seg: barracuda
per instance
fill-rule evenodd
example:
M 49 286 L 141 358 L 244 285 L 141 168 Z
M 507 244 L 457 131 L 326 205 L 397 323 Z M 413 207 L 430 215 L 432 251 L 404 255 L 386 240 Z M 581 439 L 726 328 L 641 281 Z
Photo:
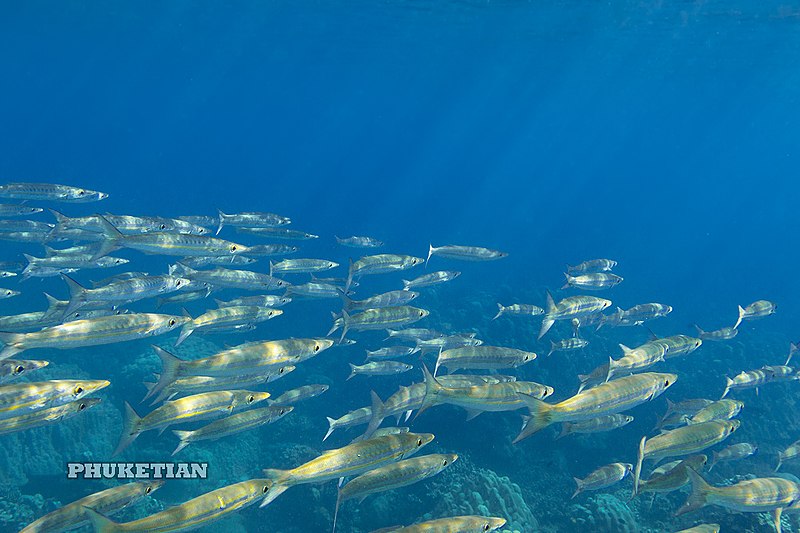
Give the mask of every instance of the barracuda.
M 781 532 L 780 518 L 784 509 L 795 506 L 800 498 L 800 487 L 794 482 L 781 478 L 758 478 L 742 481 L 730 486 L 718 487 L 710 486 L 695 470 L 687 469 L 692 486 L 692 492 L 684 505 L 676 512 L 678 516 L 698 509 L 708 505 L 716 505 L 730 510 L 742 512 L 772 512 L 777 533 Z
M 287 259 L 276 263 L 270 262 L 270 274 L 275 273 L 290 273 L 294 274 L 301 273 L 312 273 L 323 272 L 338 267 L 338 263 L 332 261 L 319 259 Z
M 26 200 L 58 201 L 69 203 L 79 203 L 99 201 L 108 198 L 108 194 L 87 189 L 58 184 L 42 183 L 33 183 L 17 182 L 4 185 L 0 185 L 0 198 L 8 198 Z
M 400 327 L 414 323 L 428 316 L 429 311 L 411 306 L 398 306 L 394 307 L 387 307 L 375 309 L 369 309 L 351 316 L 346 310 L 342 311 L 342 321 L 341 323 L 342 331 L 341 340 L 345 337 L 347 332 L 352 329 L 357 331 L 385 329 L 392 327 Z M 328 334 L 330 335 L 341 327 L 335 322 Z
M 38 409 L 60 406 L 73 401 L 79 400 L 110 385 L 110 381 L 102 380 L 52 380 L 50 381 L 23 383 L 0 386 L 0 420 L 27 414 Z
M 637 493 L 650 492 L 662 493 L 676 491 L 689 483 L 689 479 L 688 470 L 701 471 L 708 461 L 707 455 L 699 454 L 665 464 L 653 471 L 648 479 L 640 481 Z
M 40 518 L 23 529 L 19 533 L 38 533 L 64 531 L 75 528 L 88 522 L 89 518 L 86 509 L 92 509 L 98 513 L 112 514 L 134 503 L 158 490 L 165 482 L 161 480 L 153 480 L 128 483 L 98 492 L 72 502 Z
M 453 388 L 447 387 L 437 380 L 423 364 L 423 370 L 425 378 L 425 393 L 422 404 L 417 412 L 417 416 L 434 405 L 447 404 L 457 405 L 466 409 L 468 413 L 468 420 L 473 418 L 486 411 L 500 412 L 517 410 L 526 406 L 523 395 L 533 397 L 542 400 L 553 393 L 553 388 L 533 382 L 518 381 Z
M 130 532 L 169 533 L 191 530 L 214 523 L 228 515 L 239 511 L 255 503 L 260 499 L 271 494 L 272 482 L 267 479 L 253 479 L 217 489 L 160 512 L 132 522 L 116 523 L 97 511 L 85 508 L 96 533 Z
M 468 515 L 431 520 L 404 527 L 388 528 L 373 532 L 374 533 L 484 533 L 498 530 L 506 524 L 506 519 L 497 517 L 490 517 L 474 515 Z
M 174 346 L 180 345 L 189 335 L 198 330 L 253 324 L 269 320 L 283 314 L 283 310 L 254 306 L 233 306 L 210 310 L 195 318 L 184 323 L 180 334 Z
M 420 265 L 424 262 L 423 258 L 405 255 L 391 254 L 379 254 L 362 257 L 355 262 L 350 261 L 347 281 L 345 285 L 345 292 L 349 289 L 353 280 L 358 279 L 366 275 L 371 275 L 380 274 L 404 270 Z
M 634 473 L 634 485 L 633 494 L 637 495 L 642 465 L 644 460 L 649 459 L 656 461 L 666 458 L 694 454 L 725 440 L 741 425 L 739 420 L 716 420 L 678 428 L 673 430 L 667 431 L 649 439 L 644 436 L 640 442 L 638 456 Z
M 458 460 L 457 454 L 432 454 L 415 458 L 407 459 L 375 469 L 360 475 L 339 489 L 337 499 L 334 516 L 333 531 L 335 531 L 339 509 L 342 503 L 351 499 L 360 498 L 362 502 L 366 496 L 411 485 L 437 475 Z
M 37 410 L 9 418 L 0 418 L 0 435 L 13 433 L 57 423 L 75 416 L 89 408 L 93 407 L 102 401 L 98 398 L 83 398 L 85 399 L 70 402 L 66 404 L 44 409 Z
M 119 248 L 126 248 L 157 255 L 184 256 L 211 256 L 243 254 L 247 252 L 247 247 L 239 244 L 208 236 L 182 233 L 155 232 L 129 235 L 125 235 L 99 214 L 104 239 L 94 258 L 101 257 Z
M 341 448 L 327 451 L 318 457 L 291 470 L 265 469 L 264 475 L 275 482 L 273 489 L 261 504 L 262 508 L 290 487 L 298 484 L 323 482 L 344 477 L 354 476 L 399 460 L 412 455 L 434 439 L 434 435 L 430 434 L 402 433 L 400 434 L 382 436 L 356 442 Z
M 140 417 L 126 401 L 125 404 L 125 417 L 122 434 L 119 443 L 112 456 L 116 456 L 126 448 L 143 432 L 156 429 L 163 431 L 171 425 L 180 422 L 192 422 L 225 415 L 231 413 L 239 408 L 249 406 L 267 399 L 271 394 L 264 392 L 256 392 L 244 390 L 231 390 L 202 393 L 167 402 L 144 417 Z
M 329 339 L 302 338 L 248 343 L 231 348 L 205 358 L 193 360 L 183 360 L 157 346 L 152 346 L 162 363 L 162 370 L 157 384 L 152 387 L 145 399 L 157 394 L 177 379 L 188 376 L 227 376 L 245 373 L 267 372 L 291 364 L 296 364 L 316 355 L 333 346 L 333 340 Z
M 676 382 L 678 376 L 668 373 L 644 373 L 615 379 L 579 393 L 572 397 L 556 404 L 549 404 L 529 396 L 521 395 L 528 405 L 531 417 L 519 435 L 514 439 L 514 443 L 518 442 L 548 426 L 558 422 L 586 420 L 609 414 L 619 413 L 657 397 Z
M 114 343 L 165 334 L 186 323 L 190 319 L 186 317 L 146 313 L 116 315 L 76 320 L 30 333 L 0 333 L 0 340 L 6 345 L 0 355 L 1 360 L 23 351 L 35 348 L 65 349 Z
M 206 392 L 248 388 L 272 382 L 294 371 L 296 367 L 291 365 L 261 373 L 224 376 L 190 376 L 176 380 L 164 388 L 151 403 L 151 406 L 166 400 L 170 400 L 177 396 L 183 396 Z M 144 383 L 148 390 L 148 396 L 155 383 Z
M 116 281 L 104 286 L 93 289 L 87 289 L 65 274 L 61 274 L 62 278 L 68 286 L 70 293 L 70 300 L 63 314 L 68 314 L 92 302 L 103 302 L 111 305 L 115 304 L 132 302 L 161 295 L 179 290 L 191 283 L 189 279 L 168 275 L 148 276 Z
M 576 296 L 568 297 L 560 301 L 556 304 L 548 290 L 547 299 L 546 312 L 544 316 L 539 334 L 538 339 L 542 338 L 552 326 L 556 320 L 569 320 L 601 312 L 612 304 L 610 300 L 589 296 Z
M 174 430 L 173 434 L 179 438 L 180 442 L 171 455 L 173 456 L 190 444 L 201 441 L 210 440 L 215 440 L 277 421 L 293 411 L 294 406 L 278 405 L 244 411 L 213 422 L 193 431 L 186 431 Z
M 438 374 L 438 369 L 443 366 L 450 372 L 460 369 L 487 369 L 492 370 L 514 368 L 536 360 L 537 354 L 516 349 L 496 346 L 467 346 L 444 351 L 439 354 L 434 371 L 434 375 Z

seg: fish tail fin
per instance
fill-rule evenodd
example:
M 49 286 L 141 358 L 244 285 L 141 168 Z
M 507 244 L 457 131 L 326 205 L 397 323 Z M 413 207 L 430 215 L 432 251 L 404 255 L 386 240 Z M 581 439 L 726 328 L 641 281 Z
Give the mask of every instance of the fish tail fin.
M 274 268 L 274 262 L 271 260 L 269 260 L 269 275 L 272 276 L 273 276 Z
M 694 469 L 687 467 L 686 472 L 691 483 L 692 491 L 684 504 L 674 515 L 678 516 L 700 508 L 708 504 L 708 496 L 714 492 L 714 488 L 705 481 Z
M 564 275 L 566 279 L 565 283 L 561 288 L 562 290 L 567 289 L 571 287 L 571 283 L 573 278 L 569 274 L 565 272 Z
M 86 304 L 86 289 L 67 274 L 61 273 L 61 278 L 67 285 L 70 295 L 69 303 L 64 311 L 64 315 L 67 315 Z
M 519 393 L 518 394 L 525 403 L 530 413 L 530 417 L 520 433 L 511 443 L 515 444 L 519 442 L 550 425 L 558 421 L 554 415 L 554 409 L 551 405 L 530 395 Z
M 191 437 L 194 431 L 177 430 L 173 430 L 173 434 L 177 436 L 181 441 L 171 455 L 173 456 L 175 455 L 191 443 Z
M 124 235 L 103 216 L 104 215 L 97 215 L 101 228 L 102 232 L 105 238 L 100 244 L 96 252 L 91 259 L 94 260 L 98 259 L 107 255 L 120 247 L 119 241 L 124 240 Z
M 137 428 L 138 425 L 141 419 L 128 402 L 125 402 L 125 418 L 123 424 L 123 428 L 120 440 L 112 456 L 116 456 L 126 448 L 137 438 L 140 433 Z
M 736 329 L 741 322 L 745 314 L 745 310 L 740 304 L 738 307 L 738 317 L 733 329 Z
M 350 316 L 348 312 L 343 309 L 342 312 L 343 323 L 342 326 L 342 333 L 339 342 L 342 343 L 349 329 Z
M 369 438 L 381 424 L 386 417 L 385 406 L 384 402 L 380 398 L 375 391 L 371 391 L 371 417 L 366 429 L 360 438 L 362 440 Z
M 157 382 L 154 386 L 149 389 L 147 394 L 143 399 L 143 401 L 163 391 L 166 387 L 177 379 L 181 366 L 184 361 L 177 357 L 173 354 L 153 344 L 153 349 L 161 360 L 162 365 L 162 369 Z
M 785 361 L 785 366 L 788 366 L 794 354 L 798 351 L 798 347 L 796 343 L 790 342 L 790 347 L 786 362 Z
M 718 461 L 718 455 L 719 455 L 717 451 L 713 451 L 712 460 L 711 460 L 709 465 L 708 472 L 710 473 L 711 471 Z
M 62 302 L 58 300 L 49 294 L 47 293 L 43 293 L 46 299 L 48 304 L 48 308 L 45 313 L 45 316 L 49 316 L 54 313 L 59 312 L 59 308 L 62 304 Z
M 401 280 L 404 286 L 403 290 L 408 291 L 410 290 L 411 281 L 403 279 Z
M 216 231 L 215 235 L 219 235 L 220 232 L 223 227 L 224 223 L 224 219 L 228 216 L 220 210 L 218 208 L 218 227 Z
M 782 464 L 783 455 L 779 452 L 778 457 L 778 461 L 777 465 L 774 470 L 774 472 L 779 472 L 777 471 L 781 468 Z
M 336 420 L 330 417 L 326 417 L 329 425 L 329 428 L 322 440 L 323 440 L 323 442 L 329 437 L 336 428 Z
M 551 347 L 548 353 L 547 354 L 548 357 L 555 351 L 556 347 L 556 342 L 552 340 L 549 342 L 551 343 Z
M 337 288 L 337 292 L 339 293 L 339 296 L 342 301 L 343 305 L 343 309 L 350 311 L 353 305 L 353 300 L 341 289 Z
M 576 489 L 574 493 L 572 495 L 570 499 L 573 499 L 580 494 L 583 490 L 583 481 L 577 477 L 573 477 L 574 480 L 576 484 Z
M 726 377 L 726 386 L 721 397 L 721 399 L 725 398 L 730 390 L 731 386 L 734 384 L 733 380 L 728 377 Z
M 571 434 L 572 432 L 569 425 L 566 423 L 562 423 L 561 430 L 559 434 L 555 437 L 555 440 L 559 440 Z
M 643 436 L 639 444 L 637 455 L 637 460 L 633 472 L 633 483 L 632 498 L 638 494 L 641 475 L 641 471 L 644 458 L 644 454 L 646 442 L 646 436 Z
M 423 364 L 422 366 L 425 383 L 425 394 L 421 405 L 414 417 L 414 421 L 423 412 L 434 405 L 435 405 L 437 397 L 445 388 L 430 372 L 427 368 L 427 366 Z
M 348 363 L 350 367 L 351 372 L 349 376 L 346 379 L 346 381 L 352 379 L 357 374 L 355 369 L 356 367 L 357 366 L 351 363 Z
M 706 333 L 699 325 L 695 324 L 693 324 L 693 326 L 696 330 L 698 334 L 698 335 L 702 336 Z
M 545 317 L 542 321 L 541 327 L 538 335 L 537 340 L 539 340 L 547 333 L 554 323 L 554 320 Z
M 434 254 L 435 250 L 435 249 L 432 244 L 433 243 L 429 243 L 429 249 L 427 257 L 425 262 L 426 264 L 426 269 L 431 257 Z
M 505 308 L 502 304 L 498 303 L 497 304 L 498 308 L 498 312 L 497 313 L 492 319 L 493 320 L 495 320 L 501 316 L 502 316 L 505 310 Z
M 84 506 L 83 509 L 91 524 L 95 533 L 110 533 L 122 530 L 121 529 L 118 524 L 103 514 L 89 507 Z
M 349 290 L 353 280 L 353 273 L 354 267 L 352 258 L 349 258 L 348 274 L 344 289 L 344 293 L 346 294 Z
M 6 359 L 24 350 L 18 345 L 24 338 L 23 334 L 15 333 L 0 332 L 0 341 L 4 346 L 2 351 L 0 351 L 0 360 Z

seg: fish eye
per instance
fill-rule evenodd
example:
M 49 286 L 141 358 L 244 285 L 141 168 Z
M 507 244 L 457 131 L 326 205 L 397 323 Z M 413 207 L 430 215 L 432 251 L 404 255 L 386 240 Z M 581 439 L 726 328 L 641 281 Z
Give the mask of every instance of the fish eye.
M 230 248 L 230 250 L 232 253 L 237 251 L 237 249 L 238 249 L 236 245 L 231 245 Z
M 182 283 L 181 280 L 177 280 L 176 282 L 176 286 L 180 287 Z
M 285 370 L 284 368 L 280 368 L 278 372 L 279 374 L 283 374 Z
M 273 311 L 269 311 L 268 316 L 271 317 L 272 317 L 274 313 Z
M 269 491 L 269 486 L 267 485 L 265 485 L 262 489 L 262 493 L 266 493 L 265 494 Z
M 665 379 L 664 384 L 665 387 L 667 387 L 671 384 L 670 383 L 669 379 Z
M 87 193 L 83 190 L 79 190 L 77 193 L 78 196 L 82 196 L 86 194 Z
M 420 437 L 417 441 L 417 447 L 422 446 L 423 442 L 421 438 Z
M 490 529 L 490 525 L 489 523 L 485 523 L 483 527 L 483 531 L 489 531 Z
M 84 389 L 80 386 L 76 386 L 73 392 L 75 396 L 82 394 L 84 391 Z
M 175 323 L 176 323 L 174 319 L 170 319 L 168 323 L 169 326 L 171 327 L 175 325 Z
M 253 403 L 255 399 L 256 398 L 252 395 L 250 395 L 247 399 L 247 403 Z
M 420 317 L 424 316 L 424 311 L 420 311 L 419 314 Z
M 21 365 L 19 365 L 14 368 L 14 374 L 18 375 L 24 372 L 25 368 Z
M 145 490 L 145 494 L 150 494 L 152 491 L 152 487 L 148 486 Z
M 85 403 L 81 403 L 79 406 L 79 411 L 81 411 L 85 409 L 86 408 L 86 404 Z
M 447 466 L 448 464 L 448 460 L 446 459 L 444 459 L 442 463 L 443 466 Z
M 314 348 L 314 352 L 318 352 L 320 350 L 320 346 L 317 344 L 315 344 Z
M 159 229 L 163 230 L 167 228 L 166 224 L 162 224 L 164 223 L 160 224 Z

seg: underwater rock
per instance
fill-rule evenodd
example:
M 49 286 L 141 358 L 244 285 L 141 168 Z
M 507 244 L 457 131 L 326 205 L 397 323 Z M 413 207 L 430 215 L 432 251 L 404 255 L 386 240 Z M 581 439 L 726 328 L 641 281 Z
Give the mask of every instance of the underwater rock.
M 440 501 L 431 514 L 435 516 L 479 515 L 503 517 L 507 520 L 507 530 L 531 531 L 539 530 L 539 524 L 523 497 L 520 487 L 506 476 L 500 476 L 494 471 L 474 466 L 470 468 L 461 468 L 457 478 L 449 477 L 447 485 L 441 488 Z
M 595 533 L 639 533 L 636 517 L 626 503 L 612 494 L 598 494 L 591 497 L 583 504 L 570 506 L 568 513 L 568 518 L 572 523 L 573 531 L 591 531 Z

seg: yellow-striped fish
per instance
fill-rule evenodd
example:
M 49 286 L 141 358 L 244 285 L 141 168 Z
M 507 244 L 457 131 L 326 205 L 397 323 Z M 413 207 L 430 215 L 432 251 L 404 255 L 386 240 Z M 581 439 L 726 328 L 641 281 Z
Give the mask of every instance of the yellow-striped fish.
M 75 528 L 87 522 L 89 518 L 86 512 L 87 507 L 105 515 L 111 514 L 126 507 L 151 494 L 165 483 L 161 480 L 153 480 L 151 481 L 138 481 L 121 485 L 97 492 L 63 506 L 30 524 L 20 531 L 20 533 L 41 533 L 63 531 Z
M 339 489 L 333 523 L 333 531 L 335 531 L 339 508 L 342 502 L 355 498 L 360 498 L 362 502 L 366 496 L 410 485 L 436 475 L 455 462 L 459 456 L 455 454 L 432 454 L 424 456 L 403 460 L 393 464 L 389 464 L 369 471 L 355 478 Z
M 675 514 L 681 515 L 708 505 L 716 505 L 731 510 L 742 512 L 769 512 L 773 514 L 774 522 L 777 533 L 781 532 L 780 518 L 783 510 L 797 503 L 800 498 L 800 487 L 794 482 L 781 478 L 758 478 L 742 481 L 733 485 L 721 487 L 715 487 L 708 484 L 697 472 L 689 469 L 688 473 L 692 484 L 692 492 L 684 505 Z
M 677 375 L 666 373 L 643 373 L 616 379 L 599 385 L 591 389 L 585 390 L 568 399 L 556 404 L 549 404 L 529 396 L 521 395 L 528 405 L 531 417 L 514 442 L 518 442 L 554 423 L 586 420 L 610 414 L 616 414 L 653 399 L 661 394 L 677 380 Z
M 192 530 L 215 522 L 228 515 L 241 510 L 255 503 L 258 499 L 269 495 L 272 488 L 272 481 L 267 479 L 253 479 L 217 489 L 160 512 L 132 522 L 120 523 L 114 522 L 100 513 L 90 508 L 85 509 L 96 533 L 135 532 L 158 533 L 172 533 Z
M 497 517 L 490 517 L 474 515 L 461 516 L 435 519 L 404 527 L 401 526 L 382 529 L 371 533 L 484 533 L 498 530 L 506 524 L 506 519 Z
M 657 461 L 669 457 L 677 457 L 696 453 L 723 441 L 739 428 L 741 422 L 737 420 L 714 420 L 689 426 L 680 427 L 673 430 L 667 431 L 649 439 L 644 436 L 640 442 L 638 456 L 634 474 L 634 488 L 633 495 L 637 494 L 642 465 L 645 458 Z
M 118 446 L 112 455 L 116 456 L 126 448 L 143 432 L 155 429 L 165 430 L 170 425 L 181 422 L 194 422 L 228 414 L 240 408 L 249 406 L 269 398 L 270 394 L 266 392 L 258 392 L 241 390 L 219 391 L 197 394 L 167 402 L 144 417 L 140 417 L 127 402 L 122 434 Z
M 276 484 L 261 504 L 262 508 L 286 490 L 295 485 L 307 483 L 318 483 L 344 477 L 354 476 L 412 455 L 434 439 L 434 434 L 401 433 L 394 435 L 387 435 L 359 441 L 340 448 L 327 451 L 316 458 L 291 470 L 265 469 L 264 474 Z

